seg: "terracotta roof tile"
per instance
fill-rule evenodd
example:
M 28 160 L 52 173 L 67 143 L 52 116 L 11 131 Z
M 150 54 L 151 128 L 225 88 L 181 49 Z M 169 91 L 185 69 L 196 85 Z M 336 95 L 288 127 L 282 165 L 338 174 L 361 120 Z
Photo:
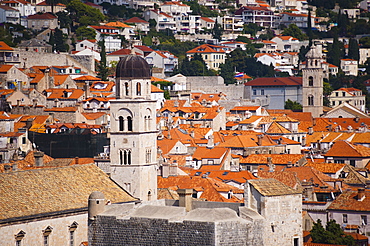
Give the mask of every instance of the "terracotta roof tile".
M 325 155 L 326 156 L 330 156 L 337 157 L 335 156 L 344 157 L 370 157 L 370 148 L 360 145 L 355 145 L 350 143 L 346 141 L 338 141 L 334 143 L 334 144 Z

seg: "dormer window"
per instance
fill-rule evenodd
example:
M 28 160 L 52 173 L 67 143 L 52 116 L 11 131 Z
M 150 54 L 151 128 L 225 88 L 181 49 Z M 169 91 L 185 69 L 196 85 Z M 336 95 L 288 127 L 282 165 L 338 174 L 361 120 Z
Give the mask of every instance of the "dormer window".
M 68 98 L 68 92 L 67 91 L 63 91 L 63 96 L 64 98 Z

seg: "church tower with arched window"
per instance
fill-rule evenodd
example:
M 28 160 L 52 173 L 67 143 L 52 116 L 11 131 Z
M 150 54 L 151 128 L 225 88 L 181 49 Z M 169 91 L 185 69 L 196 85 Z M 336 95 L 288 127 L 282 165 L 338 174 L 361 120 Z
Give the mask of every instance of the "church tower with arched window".
M 151 82 L 150 69 L 148 63 L 141 57 L 132 54 L 120 59 L 116 69 L 116 100 L 110 100 L 110 172 L 112 179 L 134 196 L 144 201 L 153 200 L 157 199 L 157 165 L 156 161 L 157 146 L 156 141 L 157 137 L 156 122 L 156 101 L 151 99 Z
M 322 65 L 322 45 L 312 46 L 306 55 L 306 64 L 302 71 L 303 76 L 302 79 L 302 96 L 303 112 L 311 112 L 313 117 L 320 117 L 323 113 L 323 79 L 324 77 Z

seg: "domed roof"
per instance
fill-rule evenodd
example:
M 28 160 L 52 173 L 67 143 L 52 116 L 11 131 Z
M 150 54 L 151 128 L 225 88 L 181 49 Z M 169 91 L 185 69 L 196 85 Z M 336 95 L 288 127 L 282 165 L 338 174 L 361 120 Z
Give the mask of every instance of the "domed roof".
M 129 55 L 125 57 L 122 57 L 117 65 L 116 70 L 116 77 L 129 78 L 150 79 L 151 77 L 149 64 L 142 57 L 135 55 Z
M 91 193 L 89 197 L 89 199 L 104 199 L 104 195 L 103 193 L 98 191 L 95 191 Z

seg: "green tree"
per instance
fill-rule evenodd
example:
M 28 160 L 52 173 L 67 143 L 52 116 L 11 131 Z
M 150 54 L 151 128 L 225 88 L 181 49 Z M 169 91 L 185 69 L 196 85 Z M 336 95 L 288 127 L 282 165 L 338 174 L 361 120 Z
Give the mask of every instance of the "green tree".
M 266 33 L 265 34 L 261 34 L 258 38 L 262 40 L 268 40 L 272 39 L 275 35 L 274 31 L 270 29 L 266 29 Z
M 91 39 L 95 39 L 96 35 L 96 33 L 94 29 L 83 26 L 82 26 L 78 28 L 77 27 L 76 34 L 78 40 Z
M 97 25 L 105 19 L 105 17 L 99 10 L 87 5 L 82 2 L 78 0 L 71 0 L 67 5 L 67 6 L 66 10 L 69 11 L 71 19 L 75 22 L 73 23 L 79 23 L 79 26 L 96 25 Z
M 67 28 L 69 29 L 72 23 L 72 21 L 68 13 L 67 13 L 63 11 L 59 11 L 61 12 L 57 12 L 56 15 L 57 15 L 59 24 L 61 28 Z
M 213 38 L 218 40 L 220 41 L 222 37 L 223 30 L 220 24 L 218 24 L 217 19 L 212 30 L 212 36 Z
M 331 220 L 327 222 L 325 229 L 321 224 L 321 220 L 318 220 L 316 224 L 315 222 L 311 231 L 312 242 L 316 243 L 331 244 L 342 245 L 353 246 L 355 245 L 355 241 L 352 236 L 346 235 L 345 235 L 339 224 L 337 224 L 335 220 Z
M 56 28 L 54 31 L 54 46 L 53 50 L 60 52 L 65 52 L 69 50 L 69 46 L 66 43 L 66 38 L 62 31 L 60 29 Z
M 332 93 L 333 89 L 330 84 L 329 82 L 325 81 L 323 83 L 323 96 L 324 94 L 323 101 L 323 105 L 328 107 L 332 106 L 330 104 L 329 95 Z
M 306 61 L 306 55 L 309 50 L 310 50 L 310 46 L 301 46 L 298 54 L 299 60 L 301 62 Z
M 359 48 L 358 43 L 356 39 L 351 38 L 349 41 L 348 56 L 348 58 L 353 59 L 358 61 L 359 59 Z
M 295 101 L 291 101 L 289 98 L 285 103 L 285 104 L 284 108 L 287 109 L 289 109 L 293 111 L 302 111 L 302 107 L 303 108 L 301 104 Z
M 312 45 L 313 34 L 312 30 L 311 9 L 309 9 L 307 20 L 307 33 L 309 40 L 309 45 L 307 46 L 311 47 Z
M 249 34 L 253 37 L 255 37 L 257 33 L 257 32 L 262 30 L 262 27 L 254 23 L 250 23 L 248 24 L 244 24 L 243 27 L 243 33 L 248 34 Z
M 328 62 L 339 67 L 340 65 L 340 59 L 342 59 L 344 55 L 344 48 L 343 43 L 342 43 L 338 40 L 338 36 L 335 36 L 333 40 L 333 44 L 329 45 L 328 46 Z
M 102 40 L 98 42 L 98 44 L 101 50 L 100 55 L 101 59 L 98 65 L 98 77 L 102 79 L 100 80 L 107 81 L 108 73 L 108 69 L 106 59 L 105 44 L 104 37 Z
M 300 40 L 304 40 L 307 39 L 307 36 L 299 29 L 297 25 L 293 24 L 290 24 L 288 28 L 284 29 L 285 30 L 281 33 L 286 36 L 291 36 Z
M 232 62 L 230 59 L 226 59 L 225 63 L 220 65 L 220 76 L 224 79 L 224 83 L 227 84 L 232 84 L 236 83 L 235 74 L 235 73 Z

